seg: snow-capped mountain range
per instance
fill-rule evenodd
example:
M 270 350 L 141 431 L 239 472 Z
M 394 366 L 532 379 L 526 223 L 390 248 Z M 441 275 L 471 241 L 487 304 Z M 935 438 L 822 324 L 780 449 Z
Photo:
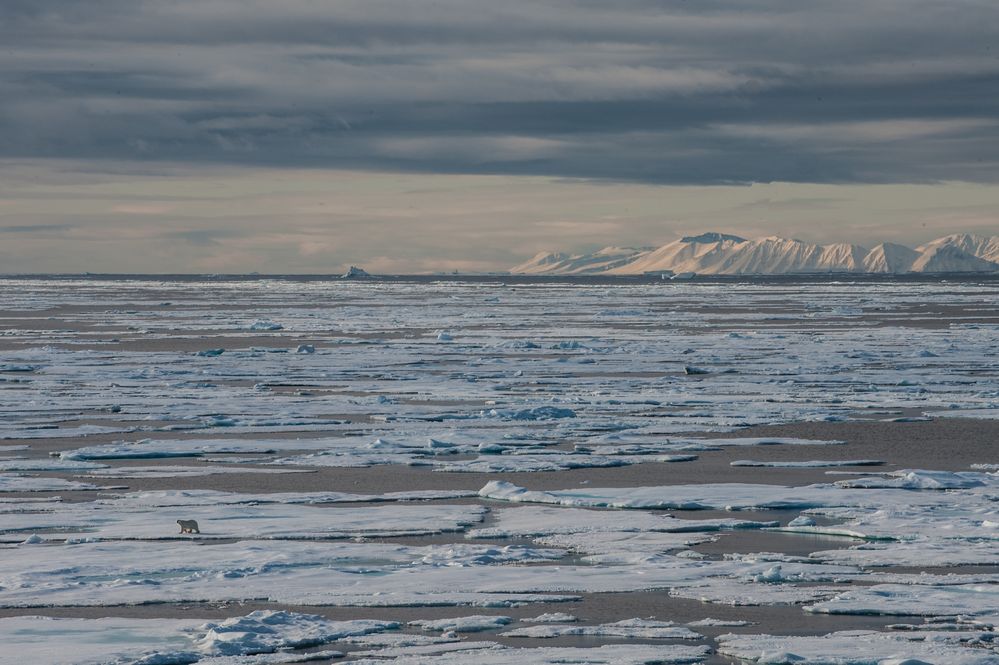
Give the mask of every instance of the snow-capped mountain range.
M 943 237 L 913 249 L 893 243 L 883 243 L 871 249 L 844 243 L 818 245 L 774 236 L 750 240 L 727 234 L 710 232 L 699 235 L 684 237 L 657 248 L 637 248 L 607 247 L 590 254 L 571 255 L 562 253 L 543 252 L 509 271 L 515 274 L 554 275 L 631 275 L 653 273 L 724 275 L 767 275 L 813 273 L 902 273 L 999 272 L 999 236 L 986 237 L 968 234 L 956 234 Z

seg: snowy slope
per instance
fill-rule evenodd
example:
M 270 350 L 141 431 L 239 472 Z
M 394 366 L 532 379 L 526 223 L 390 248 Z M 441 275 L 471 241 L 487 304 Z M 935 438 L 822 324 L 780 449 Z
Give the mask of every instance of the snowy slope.
M 683 237 L 652 250 L 609 247 L 592 254 L 568 255 L 560 253 L 541 253 L 529 261 L 510 270 L 514 273 L 563 275 L 600 274 L 634 275 L 655 272 L 693 273 L 705 275 L 762 275 L 828 273 L 985 272 L 999 272 L 999 236 L 990 237 L 956 234 L 935 240 L 914 250 L 901 245 L 884 243 L 870 250 L 858 245 L 842 243 L 820 245 L 774 236 L 751 240 L 720 233 L 705 233 L 700 235 Z
M 852 272 L 857 270 L 857 255 L 866 254 L 866 250 L 847 245 L 832 245 L 825 247 L 796 240 L 773 236 L 742 243 L 721 260 L 711 265 L 706 265 L 695 271 L 704 274 L 779 274 L 825 272 Z
M 977 257 L 953 245 L 945 244 L 931 247 L 920 254 L 910 269 L 915 272 L 994 272 L 999 270 L 999 264 Z
M 704 272 L 698 268 L 703 264 L 711 262 L 726 255 L 734 247 L 747 241 L 737 236 L 718 233 L 706 233 L 698 236 L 685 237 L 648 252 L 634 260 L 607 272 L 614 274 L 639 274 L 656 271 L 691 272 Z
M 646 253 L 649 249 L 612 247 L 606 247 L 591 254 L 570 255 L 558 252 L 541 252 L 528 261 L 511 269 L 512 274 L 549 274 L 572 275 L 597 274 L 611 271 L 620 266 L 633 262 Z
M 931 250 L 947 246 L 953 247 L 973 256 L 992 262 L 999 263 L 999 236 L 988 237 L 971 234 L 953 234 L 935 240 L 920 246 L 917 250 L 924 253 Z
M 920 253 L 908 247 L 892 243 L 881 243 L 868 253 L 863 262 L 864 272 L 875 273 L 900 273 L 909 272 L 913 264 L 920 255 Z

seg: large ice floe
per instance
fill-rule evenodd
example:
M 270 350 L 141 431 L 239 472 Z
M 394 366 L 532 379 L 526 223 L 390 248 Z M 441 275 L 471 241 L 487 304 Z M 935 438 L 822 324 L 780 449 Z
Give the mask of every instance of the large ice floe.
M 898 428 L 932 426 L 940 418 L 991 420 L 997 417 L 999 339 L 990 308 L 997 294 L 991 283 L 905 284 L 610 284 L 248 280 L 9 280 L 0 308 L 9 313 L 0 376 L 0 606 L 13 615 L 0 620 L 0 659 L 30 662 L 243 665 L 337 658 L 344 662 L 445 664 L 688 663 L 728 657 L 763 663 L 995 663 L 999 572 L 999 475 L 986 447 L 967 460 L 946 451 L 914 461 L 856 447 L 827 424 L 872 422 Z M 747 426 L 809 424 L 792 436 L 743 432 Z M 325 607 L 358 619 L 335 621 L 310 613 Z M 95 619 L 34 617 L 76 611 L 103 615 Z M 828 633 L 834 627 L 875 626 L 878 631 Z M 296 608 L 249 612 L 239 603 Z M 177 521 L 196 520 L 199 532 L 182 533 Z M 682 624 L 677 607 L 701 620 Z
M 417 504 L 348 506 L 329 508 L 309 502 L 307 498 L 294 496 L 294 503 L 257 503 L 250 500 L 239 500 L 238 495 L 228 502 L 211 503 L 190 501 L 178 504 L 168 501 L 163 505 L 145 505 L 125 499 L 64 504 L 55 509 L 47 504 L 30 513 L 28 504 L 21 505 L 19 513 L 7 515 L 0 540 L 10 539 L 10 535 L 30 532 L 49 533 L 46 538 L 56 540 L 85 538 L 89 540 L 159 540 L 195 537 L 199 540 L 242 538 L 253 539 L 331 539 L 369 536 L 413 536 L 463 530 L 466 526 L 480 522 L 486 511 L 484 507 L 472 505 Z M 201 533 L 191 536 L 176 532 L 177 519 L 197 520 Z
M 820 636 L 725 635 L 719 636 L 719 653 L 747 662 L 774 665 L 925 665 L 997 665 L 999 656 L 989 648 L 994 635 L 989 633 L 887 633 L 867 631 L 844 631 Z
M 281 611 L 256 611 L 245 616 L 207 623 L 195 620 L 102 618 L 97 619 L 56 618 L 33 616 L 0 618 L 0 636 L 5 654 L 16 654 L 19 662 L 58 665 L 98 665 L 131 663 L 135 665 L 180 665 L 190 663 L 213 663 L 220 657 L 234 657 L 273 653 L 283 649 L 324 645 L 344 638 L 397 628 L 399 623 L 373 620 L 331 621 L 319 616 Z M 231 663 L 276 662 L 293 662 L 295 660 L 231 658 Z
M 702 636 L 686 627 L 669 622 L 640 619 L 635 618 L 599 625 L 562 624 L 545 623 L 522 627 L 502 633 L 503 637 L 537 638 L 551 638 L 571 636 L 609 637 L 653 639 L 698 639 Z

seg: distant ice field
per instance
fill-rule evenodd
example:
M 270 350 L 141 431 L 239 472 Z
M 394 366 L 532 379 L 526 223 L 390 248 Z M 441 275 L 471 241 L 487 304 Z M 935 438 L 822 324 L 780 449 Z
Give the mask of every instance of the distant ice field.
M 795 281 L 508 280 L 90 279 L 0 278 L 0 662 L 235 665 L 296 662 L 435 663 L 999 663 L 999 281 Z

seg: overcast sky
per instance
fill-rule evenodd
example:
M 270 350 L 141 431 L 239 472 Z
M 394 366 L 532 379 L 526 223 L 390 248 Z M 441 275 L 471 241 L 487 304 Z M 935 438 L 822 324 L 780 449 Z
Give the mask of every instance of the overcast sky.
M 999 232 L 999 4 L 992 0 L 679 1 L 633 0 L 267 0 L 3 0 L 0 4 L 0 271 L 335 272 L 350 262 L 382 271 L 501 270 L 542 249 L 585 250 L 607 244 L 660 245 L 683 233 L 717 229 L 750 236 L 776 233 L 816 241 L 916 243 L 954 231 Z

